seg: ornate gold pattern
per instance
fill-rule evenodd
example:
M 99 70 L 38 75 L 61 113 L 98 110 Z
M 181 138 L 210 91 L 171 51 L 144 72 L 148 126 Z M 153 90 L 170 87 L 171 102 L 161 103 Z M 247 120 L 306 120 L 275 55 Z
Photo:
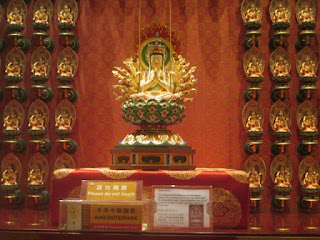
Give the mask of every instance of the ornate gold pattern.
M 170 133 L 145 133 L 141 134 L 135 133 L 129 134 L 125 137 L 121 143 L 123 144 L 127 144 L 131 145 L 139 143 L 142 144 L 157 144 L 157 145 L 161 144 L 168 143 L 171 145 L 184 145 L 185 143 L 178 133 L 177 134 L 169 132 Z
M 238 225 L 242 216 L 242 212 L 240 203 L 239 202 L 235 196 L 227 190 L 226 190 L 222 188 L 213 188 L 213 205 L 212 209 L 213 217 L 213 223 L 214 227 L 226 227 L 230 228 L 234 227 Z
M 152 186 L 143 186 L 143 193 L 142 198 L 145 199 L 151 199 L 152 195 Z
M 67 176 L 72 172 L 76 170 L 74 169 L 57 169 L 59 170 L 55 170 L 53 173 L 54 177 L 54 179 L 59 179 L 63 178 Z
M 187 171 L 162 171 L 171 177 L 180 180 L 189 180 L 196 177 L 200 174 L 201 174 L 202 170 L 196 169 L 197 170 Z
M 238 182 L 243 183 L 248 183 L 248 173 L 244 172 L 245 171 L 231 169 L 221 168 L 197 168 L 197 170 L 208 171 L 215 171 L 224 172 L 231 176 L 234 179 Z
M 137 170 L 111 170 L 108 168 L 98 168 L 97 170 L 109 178 L 114 179 L 125 179 L 133 175 L 136 171 Z

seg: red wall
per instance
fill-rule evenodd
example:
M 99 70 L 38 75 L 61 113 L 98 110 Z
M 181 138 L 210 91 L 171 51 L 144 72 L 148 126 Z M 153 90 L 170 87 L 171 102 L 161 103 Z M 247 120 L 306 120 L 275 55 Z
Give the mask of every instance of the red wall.
M 244 105 L 243 94 L 247 85 L 242 67 L 242 59 L 245 53 L 243 46 L 245 32 L 240 12 L 241 0 L 172 0 L 172 28 L 176 31 L 182 46 L 182 54 L 192 65 L 197 66 L 195 77 L 199 80 L 197 86 L 198 91 L 193 102 L 187 104 L 186 118 L 179 124 L 170 129 L 180 134 L 196 151 L 195 161 L 196 167 L 221 167 L 241 169 L 247 157 L 242 149 L 247 139 L 241 119 L 241 113 Z M 122 61 L 133 54 L 133 43 L 138 31 L 138 1 L 134 0 L 80 0 L 79 5 L 79 16 L 76 35 L 80 41 L 80 47 L 78 51 L 79 65 L 75 86 L 80 96 L 75 104 L 77 111 L 77 121 L 73 137 L 77 141 L 79 148 L 73 156 L 78 167 L 104 167 L 111 163 L 110 150 L 122 140 L 126 134 L 134 131 L 136 127 L 127 125 L 121 117 L 120 102 L 114 101 L 112 85 L 117 83 L 111 72 L 114 66 L 122 66 Z M 265 58 L 266 66 L 260 99 L 264 107 L 265 114 L 263 143 L 260 153 L 268 168 L 273 157 L 270 152 L 272 133 L 268 118 L 271 105 L 270 92 L 273 83 L 268 68 L 270 54 L 269 41 L 273 33 L 268 12 L 269 1 L 262 0 L 263 10 L 263 25 L 261 31 L 262 35 L 259 39 L 259 48 Z M 292 117 L 292 134 L 289 150 L 294 172 L 293 185 L 298 186 L 297 174 L 300 158 L 296 151 L 297 141 L 297 126 L 295 116 L 298 105 L 295 97 L 299 87 L 299 82 L 295 69 L 295 59 L 297 55 L 294 44 L 298 36 L 298 28 L 295 18 L 294 9 L 296 1 L 290 0 L 292 8 L 290 33 L 288 49 L 292 63 L 292 77 L 289 95 L 287 100 L 290 105 Z M 56 73 L 56 59 L 63 46 L 58 40 L 56 9 L 59 1 L 55 1 L 54 25 L 50 31 L 51 37 L 56 41 L 56 46 L 52 53 L 54 63 L 49 84 L 54 91 L 55 96 L 48 105 L 51 112 L 50 132 L 47 137 L 53 142 L 53 150 L 47 157 L 52 167 L 57 156 L 61 154 L 61 146 L 54 142 L 57 136 L 54 132 L 54 108 L 63 97 L 57 88 Z M 169 1 L 142 0 L 142 26 L 148 24 L 156 17 L 169 26 Z M 23 105 L 27 111 L 32 101 L 36 99 L 34 90 L 30 90 L 30 58 L 35 45 L 26 53 L 28 61 L 27 72 L 25 76 L 25 85 L 31 96 Z M 31 26 L 32 18 L 31 14 L 34 1 L 28 5 L 28 24 L 25 35 L 30 41 L 33 30 Z M 34 150 L 29 143 L 27 152 L 19 157 L 25 168 L 29 158 L 33 155 Z M 1 55 L 2 64 L 0 76 L 3 80 L 5 54 L 12 47 L 8 46 Z M 5 36 L 5 16 L 3 16 L 0 33 L 1 38 Z M 9 93 L 5 93 L 5 97 L 0 103 L 2 108 L 10 101 Z M 23 136 L 26 141 L 30 138 L 27 134 L 27 122 L 25 122 Z M 266 187 L 265 195 L 271 194 L 271 188 Z M 313 48 L 319 54 L 320 43 Z M 266 186 L 270 186 L 271 180 L 268 174 Z M 1 152 L 3 157 L 9 150 L 5 148 Z M 320 36 L 319 25 L 316 29 L 318 40 Z M 4 81 L 0 81 L 0 88 L 4 87 Z M 294 196 L 297 192 L 297 187 L 293 187 Z M 2 8 L 6 9 L 7 2 Z M 320 8 L 318 3 L 318 14 Z

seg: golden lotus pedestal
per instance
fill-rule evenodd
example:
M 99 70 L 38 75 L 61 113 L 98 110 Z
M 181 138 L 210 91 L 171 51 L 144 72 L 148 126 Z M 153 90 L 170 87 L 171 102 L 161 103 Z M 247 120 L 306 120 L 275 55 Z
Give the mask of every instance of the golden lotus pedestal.
M 168 130 L 137 130 L 135 133 L 127 135 L 123 141 L 111 151 L 112 157 L 112 162 L 111 169 L 131 169 L 154 170 L 190 170 L 195 169 L 193 162 L 193 156 L 195 151 L 183 141 L 179 135 L 172 133 Z

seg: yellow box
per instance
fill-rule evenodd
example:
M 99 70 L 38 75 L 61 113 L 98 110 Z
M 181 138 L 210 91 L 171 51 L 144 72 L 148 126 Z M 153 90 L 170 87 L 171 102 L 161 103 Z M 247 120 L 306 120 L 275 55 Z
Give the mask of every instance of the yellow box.
M 125 201 L 119 202 L 111 201 L 109 202 L 101 201 L 81 200 L 73 199 L 68 199 L 64 200 L 60 200 L 60 209 L 59 230 L 91 230 L 98 231 L 96 230 L 107 231 L 141 231 L 148 230 L 149 224 L 149 213 L 151 210 L 151 205 L 150 200 L 132 201 Z
M 81 194 L 81 199 L 89 200 L 108 201 L 127 201 L 142 200 L 142 189 L 143 185 L 142 181 L 96 181 L 85 180 L 82 181 Z

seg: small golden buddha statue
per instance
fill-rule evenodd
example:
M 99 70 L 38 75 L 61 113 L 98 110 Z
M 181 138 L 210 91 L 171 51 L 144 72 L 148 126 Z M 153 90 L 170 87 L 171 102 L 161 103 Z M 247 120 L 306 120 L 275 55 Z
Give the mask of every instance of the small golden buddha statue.
M 15 111 L 11 111 L 8 116 L 5 117 L 3 125 L 5 131 L 6 130 L 20 130 L 19 128 L 20 120 L 17 112 Z
M 306 58 L 304 62 L 301 65 L 299 72 L 302 77 L 312 77 L 316 76 L 315 68 L 315 64 L 310 58 Z
M 58 19 L 60 23 L 74 23 L 74 14 L 73 14 L 71 9 L 68 5 L 64 5 L 63 9 L 60 11 Z
M 13 8 L 13 11 L 8 14 L 8 17 L 7 22 L 10 24 L 22 25 L 23 23 L 23 15 L 21 14 L 21 10 L 18 8 L 17 7 Z
M 6 66 L 5 74 L 8 76 L 10 76 L 21 77 L 22 75 L 22 65 L 20 64 L 18 59 L 13 59 L 13 61 L 8 63 Z
M 316 132 L 317 130 L 316 123 L 316 119 L 313 114 L 309 111 L 305 112 L 303 117 L 301 121 L 301 130 L 304 132 Z
M 274 66 L 273 73 L 276 76 L 280 76 L 278 77 L 285 76 L 289 76 L 290 72 L 289 74 L 289 65 L 285 59 L 281 58 L 279 59 L 278 60 Z
M 288 128 L 287 120 L 289 120 L 285 118 L 282 111 L 279 111 L 277 114 L 276 118 L 275 118 L 273 126 L 275 131 L 278 132 L 286 132 L 290 131 L 289 126 Z
M 40 57 L 39 61 L 35 62 L 32 66 L 32 70 L 31 71 L 33 75 L 38 76 L 47 76 L 48 74 L 48 65 L 45 60 L 44 58 Z
M 261 116 L 259 115 L 254 111 L 252 111 L 249 116 L 246 123 L 246 129 L 249 131 L 262 131 L 261 122 Z
M 290 174 L 285 168 L 283 165 L 281 165 L 278 167 L 279 169 L 276 173 L 275 179 L 274 182 L 275 185 L 281 187 L 289 187 L 291 186 L 290 179 Z
M 257 173 L 259 172 L 254 168 L 256 167 L 252 167 L 252 168 L 249 174 L 249 187 L 251 188 L 255 188 L 262 187 L 261 183 L 262 175 L 261 173 Z
M 73 76 L 73 71 L 74 67 L 72 66 L 71 62 L 68 58 L 64 57 L 66 58 L 63 58 L 60 64 L 59 64 L 57 73 L 61 76 L 68 77 L 73 77 L 74 75 Z
M 44 185 L 44 180 L 45 172 L 41 170 L 41 165 L 39 164 L 34 164 L 34 165 L 30 172 L 27 180 L 30 185 Z
M 259 15 L 260 11 L 257 7 L 256 5 L 252 4 L 251 4 L 247 10 L 245 14 L 245 18 L 247 22 L 258 22 L 259 20 Z
M 314 13 L 313 9 L 306 5 L 305 5 L 303 9 L 300 11 L 299 16 L 299 20 L 302 22 L 310 22 L 315 21 Z
M 288 9 L 287 9 L 281 4 L 279 4 L 277 8 L 276 8 L 274 12 L 273 17 L 274 22 L 288 22 L 289 20 L 289 14 Z
M 306 170 L 303 180 L 303 184 L 302 184 L 304 188 L 309 189 L 315 189 L 319 188 L 319 174 L 314 171 L 313 170 L 311 167 L 308 167 Z
M 253 57 L 250 61 L 249 65 L 248 63 L 247 72 L 246 70 L 248 77 L 260 77 L 262 76 L 262 72 L 261 67 L 262 64 L 257 61 L 256 57 Z
M 57 129 L 62 130 L 72 130 L 72 118 L 68 112 L 69 111 L 63 111 L 62 114 L 57 117 L 55 126 L 56 126 Z
M 12 164 L 10 164 L 6 170 L 2 173 L 1 184 L 4 185 L 17 185 L 17 176 L 18 174 L 16 170 L 15 172 L 15 166 Z
M 39 9 L 34 13 L 33 20 L 36 23 L 42 23 L 49 24 L 49 16 L 47 12 L 47 10 L 42 4 Z
M 34 114 L 30 117 L 28 127 L 32 130 L 45 130 L 45 118 L 41 112 L 42 111 L 36 110 L 35 110 Z

